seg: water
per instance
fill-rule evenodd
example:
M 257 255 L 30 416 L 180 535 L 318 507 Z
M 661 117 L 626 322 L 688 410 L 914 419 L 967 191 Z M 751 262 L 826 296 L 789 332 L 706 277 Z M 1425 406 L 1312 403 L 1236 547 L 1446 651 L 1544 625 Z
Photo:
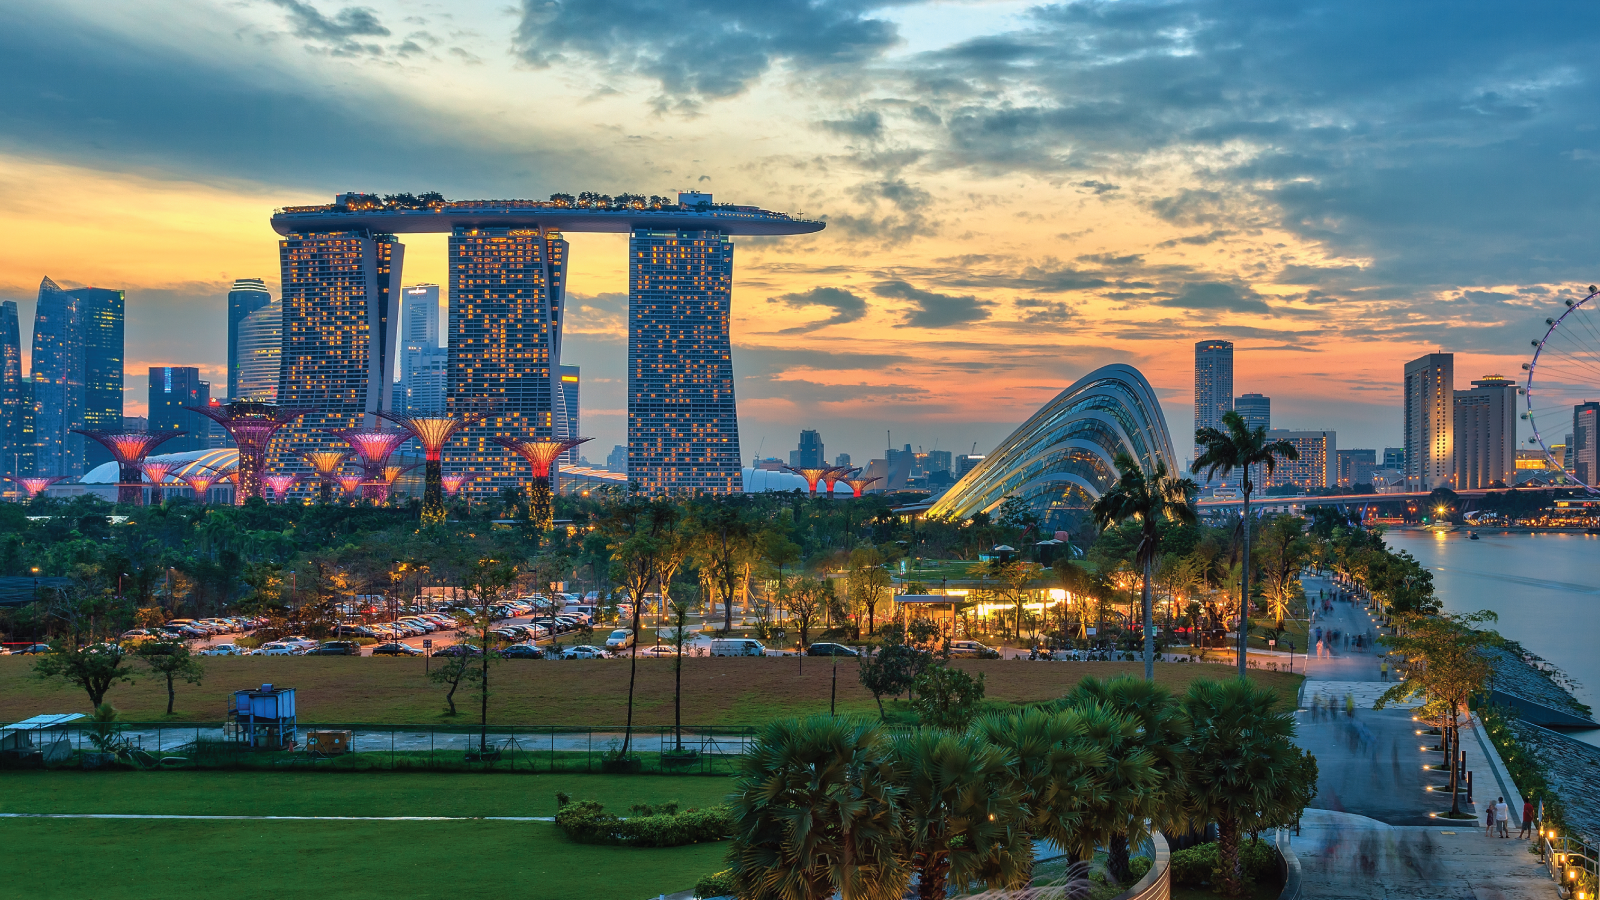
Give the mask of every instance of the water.
M 1581 684 L 1573 692 L 1580 701 L 1600 710 L 1600 575 L 1600 536 L 1577 534 L 1509 534 L 1481 531 L 1479 541 L 1471 541 L 1465 531 L 1438 533 L 1415 531 L 1390 531 L 1384 538 L 1390 549 L 1407 551 L 1433 573 L 1436 592 L 1446 610 L 1455 614 L 1490 609 L 1500 616 L 1495 629 L 1560 668 Z M 1600 729 L 1571 735 L 1590 743 L 1600 744 Z

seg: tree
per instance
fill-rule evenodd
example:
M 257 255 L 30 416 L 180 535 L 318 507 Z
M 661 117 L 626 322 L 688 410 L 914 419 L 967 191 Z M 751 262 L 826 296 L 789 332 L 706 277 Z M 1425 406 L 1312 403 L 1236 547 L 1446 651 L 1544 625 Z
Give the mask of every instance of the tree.
M 1292 743 L 1294 724 L 1290 714 L 1278 711 L 1276 693 L 1247 679 L 1231 679 L 1225 682 L 1193 681 L 1182 701 L 1193 728 L 1184 745 L 1191 762 L 1191 789 L 1196 815 L 1217 824 L 1222 892 L 1235 897 L 1243 891 L 1239 858 L 1241 832 L 1259 830 L 1270 819 L 1282 819 L 1286 811 L 1282 798 L 1306 795 L 1296 780 L 1306 772 L 1299 751 Z
M 618 759 L 627 759 L 631 746 L 631 725 L 633 712 L 640 619 L 646 596 L 662 570 L 662 557 L 675 546 L 672 535 L 679 517 L 678 506 L 666 501 L 655 501 L 634 497 L 613 507 L 599 525 L 606 537 L 612 560 L 612 577 L 629 593 L 633 613 L 627 717 L 623 743 L 618 753 Z
M 796 585 L 791 601 L 791 614 L 799 631 L 800 638 L 799 647 L 802 658 L 809 641 L 809 632 L 826 610 L 826 602 L 831 593 L 826 585 L 821 579 L 811 578 L 802 578 Z
M 776 569 L 778 578 L 778 602 L 781 610 L 788 596 L 785 569 L 801 559 L 801 547 L 790 539 L 785 531 L 776 525 L 772 525 L 760 533 L 759 547 L 762 557 Z
M 865 612 L 867 623 L 866 633 L 870 635 L 875 631 L 875 608 L 892 585 L 890 574 L 884 567 L 884 558 L 878 549 L 867 543 L 851 552 L 849 557 L 848 580 L 852 606 Z
M 843 900 L 900 900 L 911 875 L 899 851 L 905 841 L 897 775 L 890 746 L 874 726 L 817 716 L 773 722 L 764 728 L 749 751 L 740 758 L 737 779 L 730 799 L 734 827 L 728 855 L 736 895 L 745 900 L 829 900 L 838 892 Z
M 1390 688 L 1375 702 L 1375 709 L 1414 696 L 1425 696 L 1429 702 L 1424 713 L 1447 719 L 1450 729 L 1458 729 L 1460 716 L 1472 695 L 1482 691 L 1492 674 L 1492 667 L 1483 650 L 1494 643 L 1494 634 L 1472 627 L 1498 618 L 1490 610 L 1460 616 L 1402 613 L 1397 616 L 1397 634 L 1381 636 L 1378 640 L 1400 656 L 1401 682 Z M 1452 798 L 1451 818 L 1461 817 L 1457 780 L 1457 766 L 1450 764 L 1449 787 Z
M 1029 595 L 1031 585 L 1042 576 L 1043 567 L 1037 563 L 1020 560 L 999 561 L 995 560 L 988 567 L 988 574 L 997 581 L 996 593 L 1000 599 L 1011 603 L 1015 609 L 1014 636 L 1020 639 L 1022 634 L 1024 604 Z
M 448 706 L 448 715 L 452 717 L 457 716 L 457 709 L 453 698 L 459 686 L 464 682 L 476 682 L 482 677 L 476 660 L 467 654 L 463 653 L 458 655 L 447 656 L 443 665 L 434 669 L 427 675 L 431 681 L 448 688 L 445 698 Z
M 886 721 L 882 700 L 885 695 L 898 696 L 910 689 L 916 677 L 931 661 L 931 654 L 924 650 L 920 650 L 902 641 L 896 640 L 884 644 L 875 654 L 861 659 L 859 677 L 862 684 L 872 693 L 880 711 L 880 719 Z
M 664 591 L 663 601 L 671 617 L 671 643 L 674 649 L 674 731 L 677 750 L 683 751 L 681 724 L 681 675 L 683 663 L 683 647 L 688 640 L 687 621 L 698 605 L 697 598 L 692 596 L 667 598 Z
M 905 817 L 903 857 L 909 858 L 918 877 L 917 896 L 921 900 L 945 900 L 950 882 L 961 888 L 979 879 L 990 888 L 1010 889 L 1025 886 L 1034 852 L 1025 831 L 1018 827 L 1025 814 L 1021 787 L 1011 779 L 1007 751 L 974 735 L 924 730 L 905 735 L 894 743 L 894 755 L 900 775 L 901 795 L 898 803 Z
M 985 693 L 985 680 L 982 672 L 975 678 L 958 669 L 943 665 L 932 665 L 924 669 L 913 681 L 912 685 L 915 695 L 912 705 L 923 725 L 955 731 L 964 730 L 976 715 Z
M 166 715 L 174 715 L 175 693 L 175 682 L 180 679 L 190 684 L 200 684 L 204 676 L 204 668 L 198 658 L 193 655 L 188 642 L 184 640 L 172 639 L 147 641 L 139 644 L 136 651 L 139 658 L 152 672 L 165 679 L 168 696 Z
M 1145 679 L 1152 682 L 1154 674 L 1154 633 L 1152 587 L 1155 563 L 1160 547 L 1159 523 L 1163 520 L 1192 525 L 1196 520 L 1192 497 L 1199 488 L 1192 480 L 1169 475 L 1164 461 L 1157 461 L 1154 478 L 1148 478 L 1131 455 L 1123 451 L 1116 455 L 1114 462 L 1119 472 L 1119 479 L 1113 487 L 1093 503 L 1092 510 L 1096 523 L 1104 530 L 1130 520 L 1139 524 L 1136 559 L 1142 571 L 1142 608 L 1144 636 L 1143 646 Z
M 105 695 L 115 683 L 133 681 L 128 655 L 120 645 L 109 643 L 96 643 L 82 648 L 57 638 L 51 642 L 49 651 L 38 659 L 34 666 L 34 674 L 41 679 L 60 680 L 84 689 L 88 695 L 91 708 L 98 708 L 103 704 Z
M 507 596 L 508 588 L 517 580 L 517 567 L 489 558 L 477 560 L 464 579 L 469 596 L 477 599 L 477 610 L 472 622 L 480 653 L 478 681 L 480 689 L 480 757 L 488 756 L 487 708 L 490 691 L 489 669 L 492 661 L 497 658 L 491 647 L 492 608 Z
M 1023 837 L 1046 839 L 1067 850 L 1076 859 L 1092 857 L 1094 848 L 1091 842 L 1086 854 L 1081 851 L 1080 828 L 1087 803 L 1096 793 L 1094 773 L 1106 764 L 1106 750 L 1088 741 L 1084 712 L 1073 709 L 1059 711 L 1035 707 L 1011 714 L 992 714 L 977 719 L 973 730 L 989 743 L 1006 750 L 1010 781 L 1019 788 L 1024 815 L 1019 825 Z
M 758 535 L 755 524 L 738 506 L 728 500 L 705 498 L 693 508 L 693 527 L 697 537 L 696 556 L 716 598 L 724 604 L 724 631 L 731 630 L 733 600 L 746 565 L 757 549 Z
M 1228 411 L 1222 418 L 1225 431 L 1209 427 L 1198 428 L 1195 437 L 1196 446 L 1205 448 L 1192 465 L 1192 470 L 1198 472 L 1204 467 L 1208 481 L 1219 471 L 1225 476 L 1237 469 L 1242 470 L 1241 486 L 1242 504 L 1242 537 L 1244 566 L 1240 597 L 1237 674 L 1246 678 L 1249 624 L 1250 524 L 1250 498 L 1255 486 L 1251 479 L 1251 467 L 1262 466 L 1268 478 L 1274 472 L 1278 459 L 1298 460 L 1299 454 L 1293 444 L 1286 440 L 1268 441 L 1264 425 L 1250 429 L 1237 411 Z
M 1271 519 L 1261 531 L 1261 564 L 1268 605 L 1268 613 L 1274 617 L 1277 628 L 1281 630 L 1290 613 L 1291 602 L 1303 597 L 1303 588 L 1300 581 L 1300 572 L 1313 558 L 1314 544 L 1304 533 L 1305 520 L 1295 516 L 1281 515 Z

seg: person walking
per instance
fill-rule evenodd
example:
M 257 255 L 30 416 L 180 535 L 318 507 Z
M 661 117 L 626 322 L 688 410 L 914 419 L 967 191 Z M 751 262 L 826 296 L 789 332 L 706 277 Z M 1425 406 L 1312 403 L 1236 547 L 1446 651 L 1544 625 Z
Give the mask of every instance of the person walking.
M 1509 808 L 1503 797 L 1499 797 L 1495 806 L 1495 814 L 1499 837 L 1504 838 L 1509 838 L 1508 824 L 1509 816 Z
M 1519 833 L 1519 838 L 1531 838 L 1532 822 L 1535 814 L 1533 805 L 1530 800 L 1525 800 L 1524 802 Z
M 1493 804 L 1487 804 L 1485 810 L 1485 834 L 1492 837 L 1494 832 L 1496 812 L 1496 806 Z
M 1380 662 L 1380 672 L 1381 680 L 1385 682 L 1389 681 L 1389 671 L 1387 661 L 1384 660 Z

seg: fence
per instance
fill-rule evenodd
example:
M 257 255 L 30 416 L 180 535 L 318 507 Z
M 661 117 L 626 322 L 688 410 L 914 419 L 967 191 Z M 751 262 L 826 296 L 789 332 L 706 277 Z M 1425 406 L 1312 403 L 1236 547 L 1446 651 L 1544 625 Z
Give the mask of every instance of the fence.
M 1560 897 L 1564 900 L 1594 900 L 1597 874 L 1600 870 L 1600 850 L 1577 836 L 1559 835 L 1553 823 L 1547 823 L 1543 817 L 1543 805 L 1539 804 L 1540 815 L 1536 823 L 1541 861 L 1557 884 Z
M 434 770 L 528 772 L 644 772 L 681 775 L 727 775 L 754 738 L 755 728 L 685 727 L 679 733 L 670 726 L 634 727 L 630 738 L 625 727 L 585 728 L 525 726 L 491 726 L 486 730 L 468 726 L 374 725 L 339 723 L 297 724 L 288 750 L 250 749 L 236 724 L 230 722 L 152 723 L 121 722 L 108 726 L 79 722 L 56 733 L 50 740 L 67 742 L 73 752 L 24 756 L 24 764 L 64 767 L 127 765 L 150 769 Z M 629 746 L 627 757 L 620 756 L 625 737 Z

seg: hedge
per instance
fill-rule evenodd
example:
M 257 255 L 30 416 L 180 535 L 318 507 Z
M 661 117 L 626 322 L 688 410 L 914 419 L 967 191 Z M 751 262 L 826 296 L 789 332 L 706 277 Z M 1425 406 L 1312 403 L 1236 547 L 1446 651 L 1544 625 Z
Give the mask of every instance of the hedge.
M 1199 885 L 1211 882 L 1220 872 L 1219 846 L 1213 842 L 1198 845 L 1171 853 L 1170 864 L 1173 883 L 1181 885 Z M 1241 840 L 1239 855 L 1244 877 L 1248 881 L 1260 882 L 1277 880 L 1279 870 L 1279 857 L 1274 847 L 1265 840 Z
M 601 803 L 586 800 L 562 802 L 555 818 L 557 825 L 576 843 L 646 847 L 671 847 L 726 839 L 733 827 L 731 818 L 726 808 L 690 809 L 679 812 L 673 803 L 658 809 L 634 806 L 634 815 L 625 819 L 605 812 Z

